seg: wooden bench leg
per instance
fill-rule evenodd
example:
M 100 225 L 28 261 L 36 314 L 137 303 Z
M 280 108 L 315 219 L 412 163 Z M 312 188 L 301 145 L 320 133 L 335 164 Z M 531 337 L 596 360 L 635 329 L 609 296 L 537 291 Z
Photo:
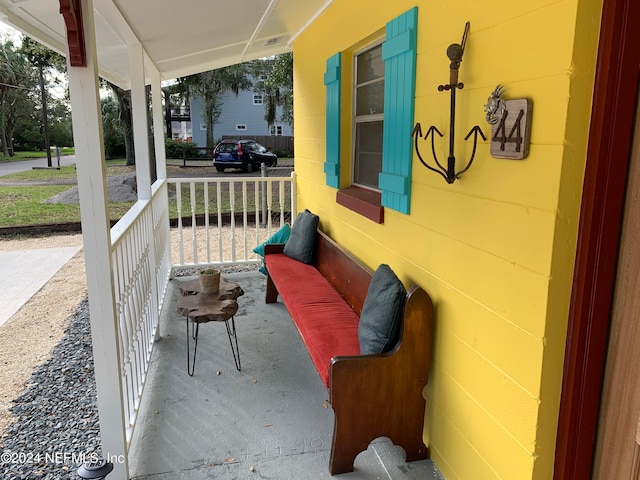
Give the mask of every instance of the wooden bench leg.
M 334 424 L 334 432 L 329 467 L 330 474 L 335 475 L 354 471 L 354 462 L 357 455 L 362 451 L 362 447 L 353 437 L 356 432 L 350 431 L 346 428 L 341 426 L 342 424 L 337 417 Z
M 278 292 L 276 287 L 271 277 L 267 274 L 266 295 L 266 303 L 275 303 L 277 302 Z
M 429 458 L 429 450 L 424 444 L 422 438 L 422 424 L 415 420 L 422 417 L 424 410 L 424 402 L 421 409 L 403 418 L 400 414 L 388 425 L 389 415 L 391 406 L 365 402 L 355 401 L 345 408 L 334 409 L 335 418 L 334 423 L 334 430 L 329 467 L 329 472 L 333 475 L 354 471 L 354 461 L 358 454 L 366 450 L 373 440 L 380 437 L 387 437 L 393 444 L 403 448 L 406 455 L 406 463 Z

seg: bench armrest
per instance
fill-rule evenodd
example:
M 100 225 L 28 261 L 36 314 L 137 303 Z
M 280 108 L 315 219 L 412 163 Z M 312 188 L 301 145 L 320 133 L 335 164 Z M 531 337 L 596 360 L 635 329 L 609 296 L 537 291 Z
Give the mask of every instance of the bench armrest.
M 425 409 L 425 400 L 421 392 L 427 383 L 431 356 L 431 346 L 433 331 L 433 309 L 431 300 L 424 290 L 415 286 L 408 292 L 404 307 L 401 336 L 395 349 L 385 354 L 353 356 L 337 356 L 330 361 L 329 398 L 335 417 L 333 440 L 330 462 L 330 471 L 332 475 L 353 470 L 353 461 L 358 453 L 364 450 L 373 439 L 383 436 L 405 449 L 407 462 L 427 457 L 428 451 L 422 440 Z
M 284 249 L 285 243 L 273 243 L 269 244 L 264 245 L 264 255 L 273 254 L 283 253 Z

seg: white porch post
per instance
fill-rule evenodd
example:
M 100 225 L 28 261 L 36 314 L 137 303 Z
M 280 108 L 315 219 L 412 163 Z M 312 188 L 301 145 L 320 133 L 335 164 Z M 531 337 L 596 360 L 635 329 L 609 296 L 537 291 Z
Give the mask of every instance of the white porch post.
M 68 67 L 75 149 L 77 161 L 77 172 L 89 301 L 98 408 L 103 455 L 114 460 L 114 472 L 110 475 L 110 479 L 126 480 L 128 476 L 122 388 L 118 367 L 121 363 L 119 356 L 116 315 L 111 257 L 110 229 L 108 212 L 106 179 L 96 51 L 93 0 L 82 0 L 83 23 L 86 47 L 87 67 Z
M 140 200 L 149 200 L 151 197 L 151 179 L 149 155 L 147 114 L 144 68 L 144 57 L 142 47 L 140 43 L 128 46 L 131 85 L 132 118 L 133 128 L 138 198 Z
M 152 99 L 152 104 L 154 135 L 154 142 L 156 162 L 156 171 L 158 179 L 167 179 L 166 164 L 166 155 L 164 139 L 165 138 L 164 129 L 164 119 L 162 103 L 161 76 L 159 72 L 154 65 L 149 71 L 151 79 Z

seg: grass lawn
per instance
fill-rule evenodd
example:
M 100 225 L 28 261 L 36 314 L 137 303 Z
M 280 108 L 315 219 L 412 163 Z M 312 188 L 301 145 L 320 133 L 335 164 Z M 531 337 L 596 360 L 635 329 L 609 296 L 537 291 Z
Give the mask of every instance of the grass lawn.
M 80 222 L 80 205 L 54 204 L 43 203 L 49 198 L 72 187 L 69 183 L 76 179 L 76 169 L 72 166 L 52 170 L 42 169 L 30 170 L 0 177 L 0 181 L 6 184 L 0 186 L 0 227 Z M 232 212 L 230 184 L 226 182 L 220 186 L 220 206 L 217 201 L 218 195 L 216 183 L 210 183 L 208 189 L 209 215 Z M 135 167 L 126 167 L 122 159 L 108 160 L 107 175 L 116 175 L 135 172 Z M 111 220 L 118 220 L 128 211 L 135 202 L 125 202 L 121 203 L 109 202 L 109 215 Z M 205 192 L 202 184 L 195 184 L 195 215 L 205 214 Z M 189 184 L 182 184 L 181 214 L 188 217 L 192 214 L 191 207 L 190 188 Z M 233 188 L 234 210 L 237 214 L 243 212 L 243 186 L 239 181 Z M 247 208 L 249 212 L 255 211 L 255 183 L 249 183 L 246 188 Z M 280 210 L 279 184 L 274 184 L 272 190 L 272 211 L 276 212 Z M 175 198 L 169 198 L 169 216 L 174 219 L 179 215 Z M 290 205 L 291 193 L 288 185 L 283 193 L 284 206 Z M 44 185 L 24 185 L 23 182 L 50 182 Z M 169 193 L 175 193 L 175 186 L 169 183 Z M 20 182 L 15 185 L 7 185 L 8 182 Z M 56 184 L 60 180 L 67 184 Z
M 0 161 L 19 161 L 29 159 L 46 158 L 46 151 L 16 151 L 13 156 L 5 156 L 0 151 Z M 71 147 L 65 147 L 61 149 L 61 155 L 72 155 L 75 153 L 75 149 Z M 55 151 L 52 151 L 52 158 L 55 158 Z
M 64 166 L 59 169 L 33 169 L 0 177 L 0 182 L 52 182 L 48 185 L 0 185 L 0 227 L 23 226 L 27 225 L 67 223 L 80 221 L 80 205 L 56 204 L 43 203 L 47 199 L 74 186 L 70 184 L 55 185 L 56 181 L 76 181 L 76 168 L 72 166 Z M 110 219 L 118 219 L 122 217 L 134 202 L 109 203 Z M 122 159 L 108 160 L 106 165 L 124 165 L 125 161 Z
M 34 169 L 7 175 L 0 177 L 0 181 L 35 181 L 33 182 L 42 181 L 69 180 L 76 180 L 76 170 L 75 166 L 63 166 L 58 169 Z
M 21 186 L 0 186 L 0 227 L 6 227 L 45 224 L 54 224 L 80 221 L 80 205 L 58 204 L 45 203 L 46 199 L 72 187 L 68 185 Z M 109 203 L 110 218 L 117 219 L 122 217 L 134 202 L 125 203 Z

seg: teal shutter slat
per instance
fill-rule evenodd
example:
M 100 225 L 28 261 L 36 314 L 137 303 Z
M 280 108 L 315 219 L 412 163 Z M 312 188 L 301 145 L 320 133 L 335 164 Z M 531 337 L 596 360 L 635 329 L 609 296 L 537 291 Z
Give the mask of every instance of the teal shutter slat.
M 385 63 L 383 149 L 382 170 L 379 175 L 378 184 L 382 192 L 382 205 L 406 214 L 410 213 L 412 159 L 413 154 L 411 133 L 413 129 L 414 117 L 417 29 L 417 6 L 388 23 L 386 27 L 386 38 L 382 48 L 382 57 Z
M 324 75 L 324 83 L 326 87 L 326 157 L 324 167 L 324 171 L 326 175 L 326 185 L 339 189 L 340 153 L 340 85 L 341 53 L 337 54 L 329 58 L 326 63 L 326 71 Z

